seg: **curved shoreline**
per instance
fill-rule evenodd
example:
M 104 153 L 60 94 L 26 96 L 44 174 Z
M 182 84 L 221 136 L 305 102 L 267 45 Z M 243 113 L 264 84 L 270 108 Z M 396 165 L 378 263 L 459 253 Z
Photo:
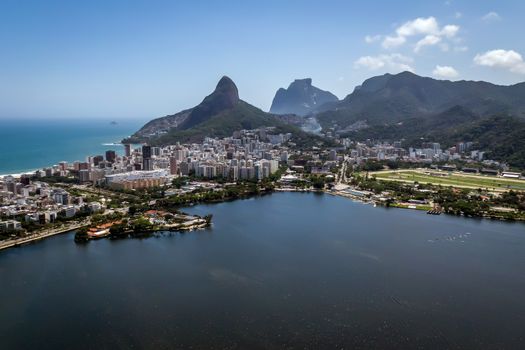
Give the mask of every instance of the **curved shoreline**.
M 81 223 L 83 224 L 74 225 L 70 227 L 54 230 L 52 232 L 48 232 L 43 234 L 34 234 L 30 236 L 11 240 L 0 241 L 0 251 L 6 249 L 10 248 L 17 247 L 37 241 L 50 237 L 61 234 L 72 232 L 78 229 L 89 225 L 89 223 Z
M 0 241 L 0 251 L 9 248 L 17 247 L 37 241 L 60 234 L 71 232 L 80 228 L 89 226 L 90 222 L 76 225 L 66 228 L 58 229 L 52 232 L 41 234 L 32 235 L 27 237 L 10 240 Z M 365 204 L 378 204 L 372 200 L 368 200 L 361 198 L 359 198 L 347 193 L 341 193 L 338 191 L 327 190 L 327 189 L 322 190 L 287 188 L 277 188 L 267 194 L 288 192 L 293 193 L 321 193 L 333 196 L 342 197 L 357 202 Z M 486 216 L 474 217 L 462 216 L 465 218 L 470 219 L 474 218 L 483 219 L 487 219 L 493 221 L 499 221 L 523 223 L 525 220 L 518 219 L 514 220 L 509 220 L 502 217 L 496 217 Z M 199 204 L 215 204 L 228 201 L 233 201 L 239 199 L 246 199 L 247 197 L 240 198 L 219 200 L 214 200 L 206 202 L 196 203 Z M 398 209 L 421 210 L 416 208 L 393 207 L 391 208 Z M 181 231 L 184 230 L 179 228 L 173 231 Z M 445 215 L 458 216 L 455 215 L 444 213 Z M 163 230 L 154 230 L 158 232 Z M 260 196 L 259 194 L 252 197 Z

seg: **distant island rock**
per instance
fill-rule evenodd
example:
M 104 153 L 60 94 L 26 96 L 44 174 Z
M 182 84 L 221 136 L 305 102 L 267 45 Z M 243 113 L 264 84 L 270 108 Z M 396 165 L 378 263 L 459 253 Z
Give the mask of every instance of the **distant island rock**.
M 312 85 L 312 78 L 307 78 L 305 79 L 298 79 L 291 83 L 287 89 L 281 88 L 277 91 L 272 103 L 270 110 L 270 113 L 281 114 L 294 114 L 304 116 L 313 112 L 319 107 L 324 104 L 338 102 L 339 100 L 335 95 L 327 91 L 322 90 Z

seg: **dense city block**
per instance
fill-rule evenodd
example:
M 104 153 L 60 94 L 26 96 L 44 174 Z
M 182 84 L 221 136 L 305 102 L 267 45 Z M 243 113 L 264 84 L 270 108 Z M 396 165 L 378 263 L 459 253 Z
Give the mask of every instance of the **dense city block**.
M 510 171 L 506 164 L 487 159 L 483 150 L 475 149 L 472 142 L 460 142 L 443 150 L 439 143 L 423 143 L 421 147 L 403 147 L 402 141 L 392 143 L 368 140 L 359 142 L 327 132 L 324 136 L 334 147 L 327 147 L 320 143 L 309 147 L 298 147 L 292 133 L 279 133 L 271 126 L 256 129 L 235 131 L 229 138 L 205 138 L 202 143 L 177 144 L 161 147 L 144 144 L 123 144 L 123 152 L 109 150 L 103 155 L 88 156 L 85 161 L 66 162 L 25 174 L 4 176 L 0 183 L 0 227 L 2 239 L 6 242 L 40 237 L 82 228 L 81 238 L 122 237 L 123 232 L 172 230 L 183 226 L 200 227 L 207 220 L 191 217 L 181 221 L 184 215 L 178 211 L 181 206 L 202 202 L 222 201 L 270 193 L 274 191 L 321 191 L 383 206 L 424 210 L 434 214 L 445 213 L 468 216 L 482 216 L 500 219 L 521 220 L 525 218 L 525 182 L 520 171 Z M 179 218 L 175 221 L 150 215 L 152 209 Z M 202 220 L 193 225 L 194 220 Z

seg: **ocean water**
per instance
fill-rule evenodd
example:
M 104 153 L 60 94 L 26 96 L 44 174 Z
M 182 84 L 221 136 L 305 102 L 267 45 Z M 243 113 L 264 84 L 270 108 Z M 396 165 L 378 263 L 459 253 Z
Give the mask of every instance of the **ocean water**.
M 0 120 L 0 174 L 20 173 L 26 171 L 30 171 L 56 164 L 61 161 L 72 162 L 76 160 L 83 161 L 90 155 L 104 154 L 106 150 L 115 150 L 121 155 L 124 151 L 122 144 L 110 145 L 113 143 L 117 143 L 125 137 L 130 135 L 143 125 L 143 121 L 138 120 L 124 121 L 118 121 L 116 125 L 112 125 L 110 120 Z
M 59 235 L 27 246 L 0 251 L 0 336 L 2 349 L 401 349 L 522 349 L 525 341 L 523 329 L 525 322 L 525 232 L 523 224 L 471 219 L 444 215 L 436 216 L 417 211 L 374 207 L 339 197 L 319 194 L 278 193 L 263 197 L 192 207 L 184 210 L 198 215 L 213 214 L 213 225 L 210 229 L 184 233 L 166 234 L 146 239 L 98 240 L 80 245 L 74 243 L 74 234 Z

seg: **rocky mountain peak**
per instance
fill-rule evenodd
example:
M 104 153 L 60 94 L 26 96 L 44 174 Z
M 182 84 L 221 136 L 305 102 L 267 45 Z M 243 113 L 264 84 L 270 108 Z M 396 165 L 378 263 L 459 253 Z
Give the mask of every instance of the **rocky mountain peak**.
M 223 76 L 218 83 L 215 90 L 212 95 L 216 94 L 220 94 L 222 99 L 223 98 L 233 106 L 235 104 L 239 101 L 239 95 L 237 87 L 233 81 L 227 76 Z
M 270 112 L 277 114 L 295 114 L 303 116 L 307 115 L 315 111 L 320 106 L 326 103 L 330 103 L 339 101 L 336 96 L 327 91 L 324 91 L 312 85 L 312 78 L 306 78 L 304 79 L 296 79 L 291 83 L 287 89 L 281 88 L 278 90 L 273 100 Z
M 181 123 L 180 128 L 190 128 L 205 121 L 218 114 L 233 108 L 240 103 L 238 90 L 234 82 L 228 76 L 223 76 L 218 83 L 214 91 L 209 95 L 198 105 L 192 109 L 189 115 L 183 123 Z
M 296 87 L 305 87 L 307 88 L 312 86 L 312 79 L 310 78 L 306 78 L 304 79 L 295 79 L 294 82 L 291 83 L 288 89 Z

